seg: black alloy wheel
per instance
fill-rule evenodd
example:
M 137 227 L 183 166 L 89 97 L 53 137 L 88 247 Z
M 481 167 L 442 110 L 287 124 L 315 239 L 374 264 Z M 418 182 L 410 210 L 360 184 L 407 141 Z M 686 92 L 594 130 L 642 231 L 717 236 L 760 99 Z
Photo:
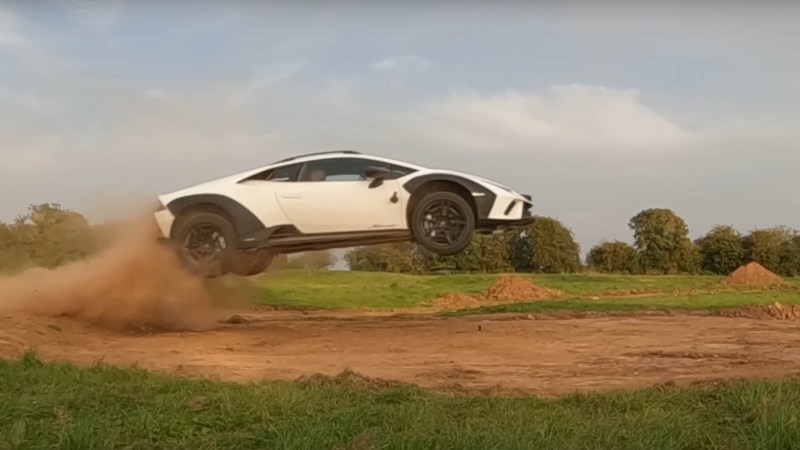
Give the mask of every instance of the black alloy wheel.
M 228 246 L 223 232 L 218 226 L 208 223 L 200 223 L 189 229 L 184 239 L 183 246 L 186 258 L 194 265 L 206 267 L 212 265 L 221 264 L 224 253 Z
M 235 228 L 224 214 L 214 210 L 201 209 L 187 212 L 177 217 L 172 233 L 172 239 L 177 248 L 179 258 L 184 267 L 193 274 L 208 278 L 219 277 L 229 272 L 232 258 L 237 252 L 237 234 Z
M 475 227 L 474 213 L 467 201 L 457 194 L 449 192 L 438 192 L 427 196 L 417 205 L 413 216 L 412 230 L 417 241 L 428 250 L 441 255 L 451 255 L 463 251 L 470 243 Z

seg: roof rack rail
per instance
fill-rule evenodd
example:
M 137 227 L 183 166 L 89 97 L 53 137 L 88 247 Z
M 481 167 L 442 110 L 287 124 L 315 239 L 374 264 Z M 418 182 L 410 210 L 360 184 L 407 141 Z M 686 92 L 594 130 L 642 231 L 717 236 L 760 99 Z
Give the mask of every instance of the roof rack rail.
M 329 154 L 361 154 L 360 152 L 351 150 L 335 150 L 331 151 L 327 151 L 305 154 L 292 156 L 275 162 L 272 164 L 276 164 L 294 160 L 296 159 L 313 156 Z

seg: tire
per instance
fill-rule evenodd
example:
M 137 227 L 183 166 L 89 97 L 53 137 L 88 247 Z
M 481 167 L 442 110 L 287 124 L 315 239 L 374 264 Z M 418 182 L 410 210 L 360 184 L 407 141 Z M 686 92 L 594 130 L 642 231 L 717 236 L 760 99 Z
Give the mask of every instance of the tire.
M 181 215 L 177 218 L 172 234 L 172 241 L 176 245 L 178 257 L 185 269 L 194 274 L 206 278 L 214 278 L 227 274 L 237 252 L 237 234 L 233 225 L 225 215 L 213 210 L 194 210 Z
M 461 252 L 470 244 L 475 228 L 475 214 L 469 203 L 461 196 L 452 192 L 444 191 L 429 194 L 417 203 L 412 213 L 411 220 L 411 230 L 415 241 L 424 248 L 433 253 L 444 256 L 453 255 Z
M 247 277 L 257 275 L 265 271 L 273 261 L 274 257 L 274 253 L 263 250 L 257 250 L 259 251 L 239 252 L 234 258 L 230 267 L 230 272 L 240 276 Z

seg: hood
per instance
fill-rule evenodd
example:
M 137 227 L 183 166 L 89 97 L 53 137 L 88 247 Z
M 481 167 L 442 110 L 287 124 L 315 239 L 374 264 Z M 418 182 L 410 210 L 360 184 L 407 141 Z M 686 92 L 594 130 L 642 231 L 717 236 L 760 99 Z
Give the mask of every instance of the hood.
M 476 175 L 463 172 L 448 170 L 436 170 L 436 172 L 441 173 L 459 176 L 471 180 L 484 186 L 493 191 L 497 191 L 504 194 L 511 194 L 519 200 L 529 204 L 532 204 L 531 198 L 495 181 Z

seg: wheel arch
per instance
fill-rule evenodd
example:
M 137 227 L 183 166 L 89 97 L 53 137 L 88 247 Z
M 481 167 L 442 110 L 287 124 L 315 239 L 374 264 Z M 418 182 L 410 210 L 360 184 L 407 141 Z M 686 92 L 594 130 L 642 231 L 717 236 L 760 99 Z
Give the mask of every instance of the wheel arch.
M 199 210 L 216 210 L 224 215 L 231 223 L 239 236 L 250 235 L 266 229 L 265 225 L 249 210 L 240 203 L 226 196 L 218 194 L 196 194 L 175 199 L 166 204 L 166 207 L 176 218 L 188 212 Z M 173 228 L 178 221 L 173 221 Z
M 488 216 L 494 202 L 495 194 L 480 184 L 460 176 L 447 174 L 429 174 L 414 178 L 404 183 L 403 187 L 410 195 L 406 211 L 406 217 L 409 222 L 414 209 L 418 203 L 428 192 L 447 191 L 455 193 L 463 197 L 472 208 L 476 221 L 482 220 Z

